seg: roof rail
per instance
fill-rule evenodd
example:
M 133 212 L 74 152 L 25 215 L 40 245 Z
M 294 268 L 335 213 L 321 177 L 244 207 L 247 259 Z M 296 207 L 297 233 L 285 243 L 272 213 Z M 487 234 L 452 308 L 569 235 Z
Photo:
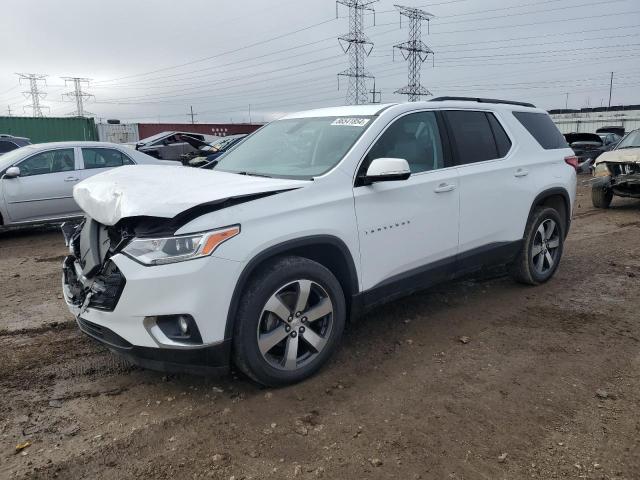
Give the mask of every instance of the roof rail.
M 447 101 L 451 100 L 456 101 L 465 101 L 481 103 L 506 104 L 516 105 L 520 106 L 536 108 L 534 104 L 523 102 L 512 101 L 506 100 L 494 99 L 471 97 L 464 97 L 446 96 L 431 99 L 430 101 Z

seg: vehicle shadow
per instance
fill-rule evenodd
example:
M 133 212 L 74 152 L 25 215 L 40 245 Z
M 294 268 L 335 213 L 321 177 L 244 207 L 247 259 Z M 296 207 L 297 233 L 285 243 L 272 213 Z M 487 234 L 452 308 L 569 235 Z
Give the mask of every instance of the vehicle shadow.
M 38 225 L 26 227 L 5 227 L 0 230 L 0 241 L 9 239 L 26 238 L 38 236 L 44 233 L 60 233 L 60 224 L 41 224 L 43 225 Z

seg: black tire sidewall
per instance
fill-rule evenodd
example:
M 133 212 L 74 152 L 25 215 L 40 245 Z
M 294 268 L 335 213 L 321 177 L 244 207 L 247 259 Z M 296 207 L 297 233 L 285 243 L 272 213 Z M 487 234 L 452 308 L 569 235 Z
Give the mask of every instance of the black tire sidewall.
M 298 382 L 312 375 L 326 363 L 335 351 L 343 332 L 346 318 L 346 306 L 341 284 L 328 269 L 318 263 L 302 257 L 282 257 L 264 266 L 253 278 L 242 297 L 234 331 L 234 356 L 241 362 L 240 368 L 256 381 L 268 386 L 280 386 Z M 333 305 L 333 323 L 330 337 L 325 347 L 312 362 L 295 371 L 284 371 L 271 366 L 262 356 L 258 347 L 256 332 L 261 313 L 268 299 L 280 288 L 286 284 L 301 279 L 307 279 L 318 283 L 328 294 Z
M 565 235 L 565 226 L 562 221 L 560 216 L 556 210 L 552 208 L 545 208 L 536 211 L 534 219 L 525 239 L 526 243 L 526 259 L 532 280 L 536 283 L 543 283 L 547 281 L 552 277 L 559 266 L 563 251 Z M 548 219 L 555 220 L 556 226 L 559 230 L 559 244 L 554 266 L 550 270 L 543 274 L 539 274 L 534 266 L 532 252 L 533 244 L 537 230 L 541 224 Z
M 591 193 L 592 197 L 592 202 L 594 207 L 598 208 L 607 209 L 612 202 L 614 194 L 612 190 L 608 188 L 594 186 Z

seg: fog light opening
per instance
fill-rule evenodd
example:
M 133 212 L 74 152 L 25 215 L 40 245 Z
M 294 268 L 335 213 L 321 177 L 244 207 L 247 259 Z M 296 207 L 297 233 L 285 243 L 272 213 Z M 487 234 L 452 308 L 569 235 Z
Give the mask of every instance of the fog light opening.
M 155 317 L 155 323 L 166 337 L 171 341 L 186 344 L 202 344 L 202 338 L 194 318 L 190 315 L 186 314 L 178 314 L 174 315 L 168 315 Z

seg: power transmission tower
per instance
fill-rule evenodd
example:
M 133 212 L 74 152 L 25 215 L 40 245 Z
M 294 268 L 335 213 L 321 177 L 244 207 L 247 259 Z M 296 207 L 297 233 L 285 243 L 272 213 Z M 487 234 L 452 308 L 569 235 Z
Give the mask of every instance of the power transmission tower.
M 421 40 L 421 29 L 423 20 L 429 22 L 433 15 L 417 8 L 395 5 L 400 14 L 402 23 L 402 16 L 409 18 L 409 40 L 396 45 L 392 48 L 400 50 L 404 60 L 408 60 L 408 85 L 396 91 L 397 94 L 407 95 L 410 102 L 419 101 L 421 96 L 433 95 L 426 88 L 421 85 L 421 73 L 420 69 L 421 65 L 428 57 L 428 55 L 435 53 Z
M 187 116 L 191 118 L 191 124 L 195 124 L 195 117 L 199 115 L 198 114 L 193 112 L 193 108 L 194 107 L 190 106 L 190 113 L 187 114 Z
M 365 69 L 365 58 L 372 52 L 373 44 L 364 33 L 364 26 L 363 19 L 365 11 L 375 12 L 371 5 L 379 0 L 336 0 L 336 16 L 338 16 L 338 5 L 341 4 L 349 8 L 349 33 L 337 38 L 344 52 L 349 55 L 349 68 L 338 74 L 338 77 L 343 76 L 348 78 L 348 85 L 346 99 L 347 104 L 364 104 L 368 103 L 367 79 L 375 78 Z
M 65 82 L 65 86 L 70 82 L 73 86 L 75 90 L 62 94 L 63 101 L 66 97 L 67 100 L 76 102 L 76 110 L 70 114 L 71 116 L 82 117 L 95 115 L 92 113 L 84 110 L 84 101 L 94 97 L 94 95 L 82 91 L 82 85 L 89 86 L 90 79 L 77 77 L 61 77 Z
M 43 82 L 46 86 L 46 75 L 27 73 L 18 73 L 20 85 L 27 81 L 29 86 L 29 91 L 23 92 L 24 96 L 31 99 L 31 104 L 24 106 L 24 109 L 30 108 L 32 112 L 33 117 L 42 117 L 44 116 L 42 112 L 43 109 L 48 109 L 49 107 L 41 105 L 40 101 L 46 97 L 46 93 L 40 91 L 39 86 L 39 82 Z

